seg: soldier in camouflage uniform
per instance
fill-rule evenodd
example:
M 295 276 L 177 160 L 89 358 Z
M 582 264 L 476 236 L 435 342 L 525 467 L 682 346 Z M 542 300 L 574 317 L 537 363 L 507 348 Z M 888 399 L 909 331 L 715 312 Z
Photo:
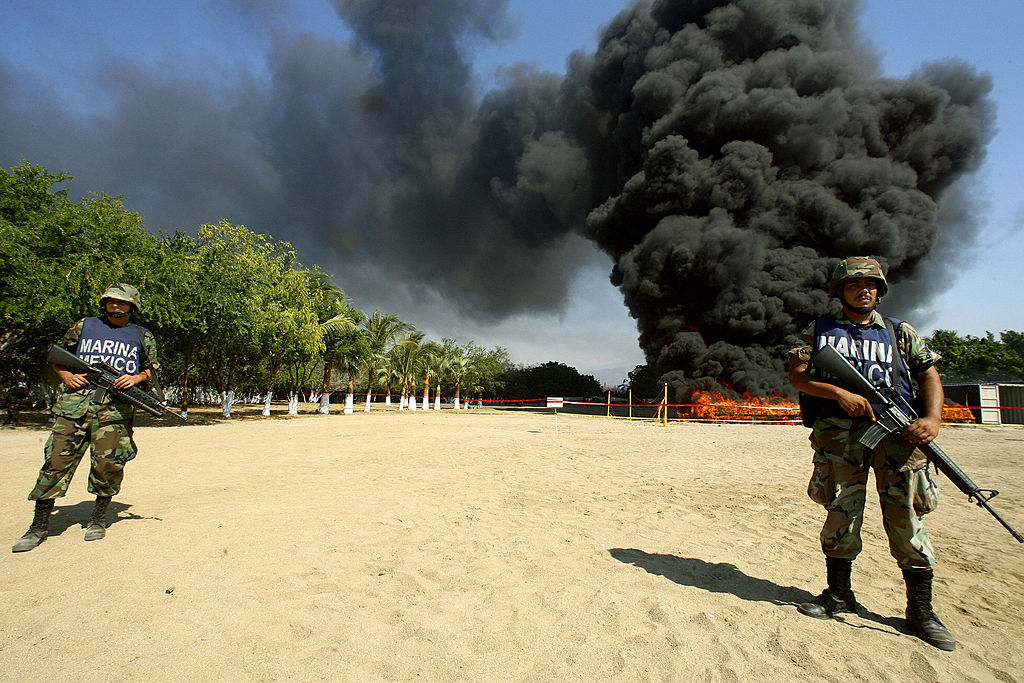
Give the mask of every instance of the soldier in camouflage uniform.
M 852 562 L 862 549 L 861 534 L 869 470 L 873 469 L 891 554 L 901 568 L 907 587 L 907 625 L 925 641 L 943 650 L 955 650 L 955 640 L 931 609 L 934 552 L 921 518 L 937 505 L 937 489 L 928 475 L 926 456 L 916 445 L 929 443 L 938 433 L 944 396 L 940 378 L 934 366 L 939 356 L 928 349 L 912 326 L 902 321 L 883 318 L 875 307 L 888 288 L 880 263 L 869 257 L 850 257 L 839 263 L 829 283 L 830 294 L 841 300 L 842 312 L 817 319 L 800 335 L 804 343 L 791 351 L 789 377 L 791 384 L 804 394 L 800 406 L 812 422 L 813 474 L 807 490 L 810 497 L 828 510 L 819 539 L 825 556 L 828 588 L 813 600 L 798 607 L 801 613 L 818 618 L 829 618 L 838 613 L 859 611 L 851 585 Z M 817 375 L 809 363 L 810 353 L 825 344 L 831 344 L 869 379 L 882 378 L 892 387 L 897 376 L 904 397 L 915 402 L 921 417 L 901 434 L 888 436 L 871 451 L 858 442 L 875 418 L 868 400 Z
M 116 400 L 107 394 L 97 402 L 94 389 L 84 375 L 74 373 L 62 366 L 53 365 L 66 388 L 54 409 L 56 421 L 44 448 L 44 461 L 35 486 L 27 498 L 35 502 L 35 516 L 30 528 L 12 547 L 13 552 L 29 551 L 47 538 L 49 518 L 56 498 L 64 496 L 74 473 L 87 447 L 91 446 L 91 467 L 87 488 L 96 498 L 92 513 L 86 525 L 85 541 L 97 540 L 105 537 L 106 511 L 111 499 L 120 491 L 125 464 L 134 458 L 137 452 L 133 436 L 134 409 L 130 404 Z M 102 360 L 124 373 L 113 384 L 118 388 L 127 388 L 152 379 L 159 366 L 155 339 L 149 331 L 131 322 L 130 313 L 141 311 L 141 297 L 136 287 L 124 284 L 114 284 L 107 288 L 100 299 L 103 316 L 81 319 L 57 343 L 88 362 Z

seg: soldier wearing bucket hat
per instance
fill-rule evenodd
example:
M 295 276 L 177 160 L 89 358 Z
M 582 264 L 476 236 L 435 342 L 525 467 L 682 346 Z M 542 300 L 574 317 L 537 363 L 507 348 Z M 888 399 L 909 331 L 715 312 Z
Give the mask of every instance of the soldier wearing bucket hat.
M 803 344 L 791 350 L 789 376 L 791 384 L 802 392 L 801 409 L 805 425 L 812 427 L 813 471 L 808 487 L 809 497 L 828 511 L 819 539 L 825 556 L 827 588 L 814 599 L 797 607 L 802 614 L 823 619 L 839 614 L 859 612 L 851 582 L 852 563 L 862 549 L 861 534 L 869 470 L 873 470 L 890 551 L 902 572 L 907 587 L 906 623 L 915 634 L 938 649 L 954 650 L 957 642 L 932 610 L 932 583 L 935 554 L 922 517 L 937 506 L 938 492 L 928 473 L 927 458 L 917 446 L 929 443 L 938 434 L 943 398 L 941 380 L 935 366 L 939 356 L 928 349 L 914 328 L 904 321 L 882 316 L 876 308 L 889 289 L 882 265 L 873 257 L 849 257 L 837 264 L 828 283 L 828 291 L 842 305 L 839 313 L 818 318 L 801 333 Z M 906 400 L 914 402 L 921 417 L 902 433 L 885 438 L 872 450 L 858 442 L 875 418 L 868 400 L 829 381 L 809 365 L 810 353 L 828 343 L 869 379 L 880 379 L 901 392 Z
M 64 392 L 54 407 L 55 423 L 44 448 L 44 461 L 28 500 L 35 500 L 35 513 L 30 528 L 12 547 L 13 552 L 31 551 L 46 539 L 50 515 L 56 499 L 65 495 L 74 473 L 87 448 L 91 448 L 88 490 L 97 497 L 91 515 L 86 524 L 85 541 L 101 540 L 106 534 L 106 512 L 112 497 L 120 492 L 125 464 L 136 456 L 137 448 L 133 438 L 134 407 L 105 393 L 99 400 L 85 375 L 77 374 L 62 366 L 54 365 L 54 369 L 64 384 Z M 131 285 L 119 283 L 108 286 L 99 299 L 103 315 L 81 319 L 65 333 L 58 344 L 89 363 L 102 361 L 122 372 L 114 384 L 119 388 L 127 388 L 153 379 L 159 367 L 156 343 L 152 333 L 131 321 L 132 314 L 142 312 L 142 300 L 138 289 Z

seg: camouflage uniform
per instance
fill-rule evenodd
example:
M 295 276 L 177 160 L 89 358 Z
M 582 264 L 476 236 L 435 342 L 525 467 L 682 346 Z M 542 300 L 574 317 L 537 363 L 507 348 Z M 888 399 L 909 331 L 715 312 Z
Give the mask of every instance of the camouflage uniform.
M 44 449 L 44 461 L 34 488 L 28 496 L 29 500 L 54 499 L 65 495 L 73 475 L 87 447 L 91 445 L 91 468 L 87 490 L 97 496 L 112 497 L 120 491 L 124 465 L 135 457 L 137 450 L 133 437 L 134 408 L 130 404 L 112 399 L 108 394 L 100 403 L 94 400 L 95 388 L 72 390 L 66 389 L 54 408 L 56 421 Z M 141 343 L 146 361 L 144 366 L 156 372 L 159 368 L 155 338 L 148 330 L 142 333 Z M 59 340 L 58 345 L 74 352 L 82 333 L 85 320 L 80 320 Z
M 862 549 L 861 534 L 869 468 L 874 468 L 876 488 L 880 499 L 884 527 L 889 540 L 890 552 L 901 568 L 928 568 L 934 563 L 934 551 L 921 517 L 937 505 L 937 490 L 927 473 L 927 459 L 923 452 L 898 435 L 888 436 L 871 452 L 858 441 L 871 424 L 868 418 L 820 417 L 814 422 L 810 439 L 814 452 L 814 469 L 808 488 L 808 495 L 828 511 L 820 536 L 822 550 L 826 556 L 852 561 Z M 896 328 L 900 352 L 914 377 L 934 365 L 939 356 L 927 348 L 913 326 L 903 322 Z M 813 322 L 800 336 L 805 344 L 789 352 L 808 363 L 816 330 Z M 875 310 L 866 326 L 884 327 L 882 316 Z M 838 324 L 858 327 L 841 312 L 835 317 Z

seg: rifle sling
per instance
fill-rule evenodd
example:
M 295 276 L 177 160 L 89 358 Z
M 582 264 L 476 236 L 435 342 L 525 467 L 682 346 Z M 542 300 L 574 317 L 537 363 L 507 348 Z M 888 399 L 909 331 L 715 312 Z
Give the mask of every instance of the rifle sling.
M 892 386 L 897 392 L 902 392 L 901 376 L 903 361 L 899 346 L 899 341 L 890 318 L 883 316 L 884 324 L 889 335 L 893 349 L 894 359 L 892 377 Z

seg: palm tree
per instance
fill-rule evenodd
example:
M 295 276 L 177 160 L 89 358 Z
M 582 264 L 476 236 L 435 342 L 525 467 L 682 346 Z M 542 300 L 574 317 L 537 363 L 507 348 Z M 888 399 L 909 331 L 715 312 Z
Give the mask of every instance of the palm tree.
M 460 353 L 461 354 L 452 357 L 449 363 L 449 372 L 454 384 L 454 407 L 456 410 L 460 409 L 460 394 L 463 382 L 471 370 L 472 366 L 471 360 Z
M 436 373 L 441 347 L 434 342 L 429 342 L 421 347 L 418 366 L 424 376 L 423 410 L 430 410 L 429 397 L 429 388 L 431 375 Z
M 437 374 L 437 379 L 435 386 L 434 409 L 441 410 L 441 400 L 442 382 L 450 375 L 450 366 L 452 358 L 442 352 L 438 356 L 435 369 Z
M 415 409 L 415 367 L 425 333 L 418 330 L 413 330 L 406 333 L 400 338 L 391 351 L 393 366 L 397 372 L 397 378 L 401 385 L 401 396 L 399 410 L 405 409 L 409 386 L 412 385 L 412 394 L 409 409 Z
M 435 394 L 435 409 L 440 409 L 440 396 L 443 382 L 449 380 L 453 380 L 453 365 L 464 355 L 462 350 L 458 345 L 455 339 L 449 338 L 443 338 L 441 346 L 436 346 L 435 363 L 434 369 L 436 373 L 437 379 Z
M 322 414 L 329 414 L 329 404 L 332 369 L 336 366 L 343 367 L 346 371 L 350 371 L 354 361 L 352 357 L 358 354 L 363 346 L 358 339 L 359 325 L 365 318 L 364 314 L 352 306 L 347 299 L 340 298 L 336 305 L 336 313 L 320 325 L 325 344 L 323 378 L 321 390 L 321 403 L 319 411 Z
M 354 407 L 355 376 L 365 363 L 366 350 L 365 339 L 360 331 L 350 337 L 351 343 L 346 350 L 335 359 L 336 366 L 347 378 L 347 390 L 344 410 L 344 414 L 353 414 Z
M 413 326 L 400 320 L 395 314 L 382 314 L 378 308 L 363 324 L 367 347 L 365 362 L 368 375 L 366 400 L 364 411 L 369 413 L 373 386 L 378 373 L 386 362 L 389 352 L 395 347 L 395 339 L 399 334 L 412 330 Z
M 392 357 L 389 355 L 384 358 L 384 363 L 379 369 L 378 374 L 379 382 L 385 394 L 385 404 L 389 409 L 392 405 L 392 391 L 395 381 L 399 379 L 399 370 L 394 366 Z

